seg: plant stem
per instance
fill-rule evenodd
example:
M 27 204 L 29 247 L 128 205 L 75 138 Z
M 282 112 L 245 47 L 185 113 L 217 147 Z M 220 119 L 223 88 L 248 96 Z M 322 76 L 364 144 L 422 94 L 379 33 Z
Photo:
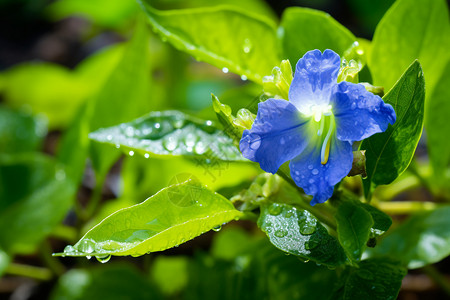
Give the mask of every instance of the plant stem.
M 391 214 L 410 214 L 416 212 L 431 211 L 443 206 L 432 202 L 405 201 L 396 201 L 394 202 L 374 202 L 375 206 L 386 213 Z
M 5 273 L 12 275 L 27 277 L 39 280 L 46 281 L 52 279 L 52 273 L 49 269 L 45 268 L 15 263 L 12 263 L 6 268 Z
M 427 265 L 422 268 L 423 271 L 449 296 L 450 296 L 450 281 L 435 268 L 435 266 L 431 265 Z
M 98 176 L 96 182 L 95 186 L 93 191 L 89 202 L 83 214 L 83 220 L 85 221 L 89 220 L 96 211 L 101 200 L 102 192 L 104 183 L 106 179 L 106 174 L 103 176 Z

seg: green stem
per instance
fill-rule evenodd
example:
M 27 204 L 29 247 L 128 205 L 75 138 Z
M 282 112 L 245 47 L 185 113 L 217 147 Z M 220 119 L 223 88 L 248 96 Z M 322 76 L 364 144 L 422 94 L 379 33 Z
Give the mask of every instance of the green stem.
M 423 177 L 419 170 L 419 167 L 416 161 L 414 160 L 412 160 L 408 168 L 409 171 L 418 179 L 422 186 L 424 186 L 429 192 L 433 194 L 433 190 L 428 181 L 425 177 Z
M 399 202 L 395 201 L 396 202 L 374 202 L 375 206 L 386 213 L 395 215 L 396 214 L 409 214 L 417 212 L 428 211 L 432 211 L 442 206 L 438 204 L 431 202 L 404 201 Z
M 89 202 L 84 212 L 83 216 L 83 220 L 86 221 L 90 219 L 94 214 L 96 211 L 101 200 L 102 192 L 104 183 L 106 179 L 106 173 L 105 175 L 97 177 L 96 184 L 93 191 Z
M 440 287 L 449 297 L 450 295 L 450 281 L 443 275 L 432 265 L 427 265 L 422 268 L 422 270 Z
M 38 267 L 27 265 L 20 264 L 16 263 L 12 263 L 6 268 L 5 272 L 6 274 L 19 276 L 32 278 L 37 280 L 48 281 L 52 279 L 52 273 L 49 269 Z
M 55 274 L 59 276 L 60 276 L 65 273 L 66 269 L 63 264 L 61 264 L 57 258 L 52 256 L 51 253 L 53 252 L 48 242 L 49 241 L 44 241 L 41 246 L 39 250 L 41 258 L 50 270 Z

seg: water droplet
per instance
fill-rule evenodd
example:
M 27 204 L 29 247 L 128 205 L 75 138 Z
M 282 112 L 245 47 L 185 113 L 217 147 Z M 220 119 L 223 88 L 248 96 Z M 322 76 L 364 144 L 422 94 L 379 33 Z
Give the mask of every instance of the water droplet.
M 111 256 L 109 253 L 108 255 L 102 256 L 96 256 L 96 258 L 99 262 L 103 263 L 107 263 L 111 258 Z
M 223 74 L 224 73 L 228 73 L 229 71 L 229 69 L 225 67 L 223 68 L 222 69 Z
M 354 101 L 351 105 L 351 108 L 352 110 L 356 109 L 357 106 L 355 102 Z
M 282 137 L 280 140 L 280 144 L 283 145 L 285 144 L 285 139 Z
M 308 240 L 305 244 L 305 249 L 307 250 L 311 250 L 317 247 L 320 243 L 319 241 L 312 239 Z
M 129 151 L 128 155 L 129 153 L 129 156 L 134 156 L 135 152 L 134 154 L 134 151 L 130 150 L 132 151 Z
M 280 230 L 276 230 L 274 233 L 275 236 L 279 238 L 282 238 L 286 236 L 288 232 L 286 231 L 288 230 L 281 229 Z
M 358 125 L 358 121 L 355 121 L 354 124 L 356 127 Z
M 168 138 L 163 140 L 163 145 L 165 149 L 171 152 L 175 150 L 178 145 L 178 142 L 176 138 L 172 136 Z
M 150 157 L 149 153 L 145 153 L 144 156 L 145 158 L 149 158 Z
M 111 141 L 113 137 L 111 136 L 113 135 L 107 135 L 106 139 L 109 141 Z
M 292 218 L 290 217 L 294 216 L 295 210 L 291 209 L 292 210 L 285 211 L 283 215 L 284 215 L 285 218 Z
M 67 245 L 64 249 L 64 253 L 71 253 L 76 252 L 75 248 L 71 245 Z
M 276 203 L 272 203 L 268 208 L 269 215 L 270 214 L 274 216 L 275 216 L 279 215 L 282 211 L 282 206 L 280 204 Z
M 118 150 L 120 148 L 120 144 L 116 144 L 115 146 Z
M 208 126 L 212 126 L 212 121 L 210 120 L 208 120 L 204 123 Z
M 161 124 L 159 123 L 155 123 L 154 126 L 157 130 L 158 129 L 161 127 Z
M 248 54 L 249 53 L 251 52 L 252 48 L 252 44 L 250 40 L 250 38 L 249 40 L 248 38 L 244 40 L 243 49 L 244 53 Z
M 132 137 L 134 134 L 134 128 L 130 126 L 128 126 L 125 130 L 125 135 L 129 137 Z
M 220 225 L 216 225 L 218 226 L 215 226 L 211 229 L 217 232 L 221 230 L 222 228 L 222 226 Z
M 319 170 L 317 169 L 313 169 L 311 173 L 314 175 L 315 175 L 319 174 Z
M 243 81 L 245 81 L 249 78 L 245 75 L 241 75 L 241 80 Z
M 307 181 L 311 184 L 313 184 L 315 182 L 314 179 L 309 179 L 309 181 Z
M 89 239 L 84 239 L 86 240 L 81 241 L 80 245 L 78 246 L 78 250 L 84 254 L 86 254 L 93 253 L 95 248 L 95 242 Z M 90 256 L 87 256 L 88 259 L 90 259 Z
M 192 147 L 190 148 L 194 147 L 197 141 L 197 137 L 193 134 L 192 133 L 188 133 L 185 138 L 184 142 L 187 147 Z
M 194 150 L 195 152 L 195 153 L 199 154 L 203 154 L 206 150 L 206 145 L 201 141 L 199 141 L 195 146 Z
M 313 216 L 308 213 L 305 212 L 305 213 L 301 215 L 298 221 L 299 229 L 300 233 L 303 235 L 310 235 L 314 233 L 316 231 L 317 221 Z
M 315 167 L 311 164 L 309 166 L 308 164 L 308 169 L 311 170 Z

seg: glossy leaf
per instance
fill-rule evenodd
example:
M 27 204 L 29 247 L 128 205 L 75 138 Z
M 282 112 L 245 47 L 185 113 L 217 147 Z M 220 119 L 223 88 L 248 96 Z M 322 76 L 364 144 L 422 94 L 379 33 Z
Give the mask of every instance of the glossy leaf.
M 12 110 L 6 107 L 0 106 L 0 152 L 7 153 L 27 152 L 31 152 L 39 149 L 47 132 L 47 122 L 42 118 L 32 116 L 23 112 Z
M 378 246 L 371 251 L 371 256 L 390 256 L 400 260 L 411 269 L 417 268 L 437 262 L 450 255 L 450 218 L 448 217 L 450 213 L 450 206 L 446 206 L 432 211 L 423 213 L 413 216 L 391 232 L 388 236 L 383 239 Z
M 369 239 L 370 233 L 373 226 L 374 222 L 369 212 L 368 212 L 363 208 L 357 205 L 347 202 L 339 205 L 336 217 L 338 238 L 345 252 L 352 262 L 356 262 L 359 261 Z
M 262 77 L 270 74 L 273 67 L 279 64 L 280 60 L 276 36 L 275 24 L 269 19 L 229 7 L 210 7 L 191 9 L 160 11 L 151 7 L 148 0 L 140 0 L 142 7 L 146 13 L 153 28 L 160 34 L 162 39 L 166 40 L 182 51 L 189 53 L 197 59 L 246 77 L 258 83 L 262 83 Z
M 73 269 L 61 276 L 55 288 L 51 294 L 50 299 L 54 300 L 61 299 L 71 300 L 94 299 L 127 299 L 131 300 L 152 299 L 161 299 L 153 286 L 149 282 L 147 278 L 142 275 L 139 271 L 129 265 L 108 265 L 101 268 L 79 269 Z
M 128 154 L 139 153 L 146 157 L 155 155 L 196 156 L 203 156 L 211 159 L 215 159 L 227 161 L 244 161 L 243 157 L 234 145 L 232 140 L 215 127 L 211 121 L 205 121 L 189 116 L 177 111 L 165 111 L 163 112 L 153 112 L 145 116 L 128 123 L 124 123 L 116 126 L 97 130 L 89 135 L 90 138 L 99 142 L 111 144 L 117 148 L 121 148 Z
M 236 210 L 228 200 L 202 186 L 194 180 L 189 180 L 184 183 L 173 185 L 162 190 L 142 203 L 120 210 L 106 218 L 100 223 L 94 227 L 75 245 L 66 247 L 65 252 L 57 255 L 68 256 L 96 256 L 100 259 L 111 255 L 120 256 L 128 255 L 137 256 L 174 247 L 203 233 L 241 216 L 240 212 Z
M 424 111 L 425 87 L 423 73 L 419 62 L 415 61 L 406 71 L 397 83 L 383 98 L 384 101 L 392 105 L 397 115 L 397 120 L 393 126 L 390 125 L 386 131 L 372 136 L 362 142 L 361 149 L 366 150 L 366 167 L 367 177 L 364 181 L 366 194 L 368 193 L 370 184 L 375 185 L 388 184 L 395 180 L 408 166 L 413 156 L 422 132 Z
M 446 63 L 450 56 L 448 50 L 450 46 L 450 28 L 448 8 L 445 0 L 399 0 L 394 3 L 377 26 L 372 43 L 371 53 L 368 63 L 375 85 L 384 86 L 385 90 L 389 90 L 396 82 L 403 72 L 413 60 L 418 59 L 423 67 L 427 88 L 428 98 L 441 75 Z
M 343 250 L 336 239 L 328 234 L 325 228 L 312 214 L 305 210 L 298 209 L 290 205 L 286 204 L 273 203 L 267 204 L 261 206 L 261 213 L 258 222 L 258 226 L 266 233 L 273 245 L 283 251 L 300 257 L 305 260 L 312 260 L 318 263 L 330 266 L 337 266 L 343 264 L 346 258 Z
M 71 182 L 66 179 L 65 170 L 53 160 L 46 156 L 37 153 L 17 155 L 0 155 L 0 226 L 2 234 L 0 236 L 0 247 L 9 253 L 27 254 L 33 252 L 38 244 L 62 221 L 72 204 L 75 187 Z
M 323 50 L 328 49 L 333 50 L 342 56 L 346 50 L 349 49 L 356 40 L 356 37 L 346 28 L 339 23 L 328 14 L 324 12 L 307 8 L 293 7 L 285 10 L 283 14 L 280 27 L 281 33 L 281 37 L 284 53 L 283 59 L 289 59 L 292 65 L 295 66 L 296 62 L 308 51 L 315 49 Z
M 373 300 L 392 300 L 396 299 L 401 286 L 402 279 L 406 274 L 406 269 L 398 265 L 398 263 L 385 258 L 364 260 L 360 262 L 358 268 L 348 267 L 341 275 L 335 288 L 334 295 L 329 299 L 344 300 L 362 299 Z
M 449 178 L 445 175 L 445 171 L 450 165 L 450 144 L 445 136 L 450 132 L 450 123 L 448 117 L 450 110 L 450 61 L 449 61 L 440 80 L 437 84 L 430 98 L 429 99 L 427 108 L 425 111 L 425 128 L 427 133 L 428 149 L 429 158 L 434 171 L 434 177 L 437 182 L 444 186 L 448 185 Z

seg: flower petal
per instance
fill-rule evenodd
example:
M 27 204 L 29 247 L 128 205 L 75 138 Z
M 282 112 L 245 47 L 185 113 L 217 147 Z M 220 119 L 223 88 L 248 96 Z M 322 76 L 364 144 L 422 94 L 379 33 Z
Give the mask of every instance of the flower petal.
M 244 157 L 253 161 L 258 162 L 263 170 L 267 172 L 275 173 L 282 164 L 301 153 L 306 146 L 307 142 L 306 134 L 302 128 L 309 120 L 303 117 L 296 108 L 296 107 L 286 100 L 274 99 L 268 99 L 266 102 L 259 103 L 257 116 L 251 129 L 244 131 L 240 144 L 240 149 Z
M 340 56 L 331 50 L 327 49 L 322 53 L 318 50 L 308 51 L 297 63 L 294 77 L 289 90 L 289 101 L 293 103 L 298 109 L 298 110 L 307 115 L 311 115 L 310 108 L 314 105 L 325 105 L 329 104 L 332 87 L 336 85 L 340 64 Z
M 338 140 L 334 135 L 331 141 L 329 158 L 326 164 L 322 165 L 320 156 L 321 144 L 316 142 L 311 144 L 298 156 L 290 161 L 290 168 L 291 176 L 297 185 L 302 188 L 306 194 L 314 196 L 310 204 L 313 205 L 327 201 L 333 194 L 334 185 L 341 181 L 350 171 L 352 166 L 353 156 L 351 143 Z
M 337 130 L 336 134 L 338 139 L 351 142 L 362 140 L 376 133 L 382 132 L 386 130 L 389 124 L 393 124 L 396 120 L 396 115 L 392 106 L 386 103 L 379 97 L 367 91 L 363 85 L 342 81 L 333 90 L 331 103 L 333 113 L 335 117 Z

